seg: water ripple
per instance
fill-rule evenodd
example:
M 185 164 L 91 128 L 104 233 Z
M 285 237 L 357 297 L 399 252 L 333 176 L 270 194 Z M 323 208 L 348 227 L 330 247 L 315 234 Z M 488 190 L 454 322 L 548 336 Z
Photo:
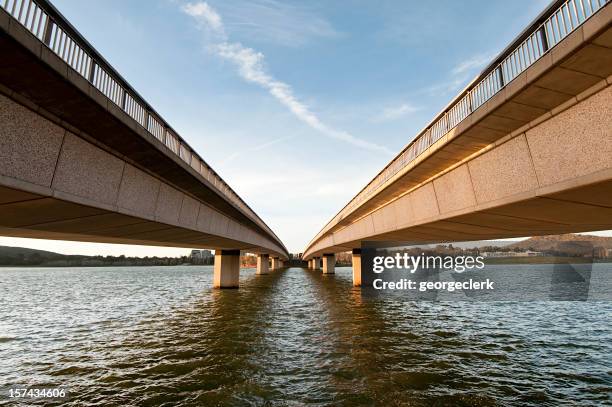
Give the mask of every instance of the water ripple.
M 252 270 L 242 270 L 240 290 L 212 290 L 212 271 L 210 267 L 145 268 L 31 269 L 0 269 L 0 287 L 8 287 L 0 303 L 0 386 L 25 383 L 42 386 L 67 386 L 72 393 L 67 405 L 222 405 L 323 406 L 334 405 L 429 406 L 557 405 L 561 404 L 598 405 L 609 403 L 612 386 L 612 305 L 608 303 L 436 303 L 365 297 L 350 284 L 350 269 L 339 268 L 333 277 L 296 268 L 257 277 Z

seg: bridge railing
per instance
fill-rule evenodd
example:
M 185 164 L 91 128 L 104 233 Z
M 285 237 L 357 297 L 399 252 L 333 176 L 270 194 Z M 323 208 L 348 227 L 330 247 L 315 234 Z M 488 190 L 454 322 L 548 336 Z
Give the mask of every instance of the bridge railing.
M 440 113 L 376 176 L 328 223 L 313 241 L 326 230 L 355 209 L 360 204 L 370 198 L 388 180 L 417 158 L 429 147 L 455 127 L 513 80 L 611 0 L 568 0 L 563 2 L 557 1 L 538 18 L 535 23 L 519 36 L 519 40 L 504 51 L 461 93 Z
M 167 148 L 189 165 L 216 188 L 222 195 L 249 216 L 261 227 L 280 242 L 274 233 L 259 217 L 233 190 L 154 110 L 89 43 L 47 0 L 0 0 L 0 6 L 66 63 L 151 134 L 164 144 Z

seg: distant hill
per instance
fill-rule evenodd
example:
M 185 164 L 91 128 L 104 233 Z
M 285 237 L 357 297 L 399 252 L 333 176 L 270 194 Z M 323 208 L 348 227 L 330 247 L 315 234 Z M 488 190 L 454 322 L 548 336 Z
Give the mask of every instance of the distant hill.
M 173 258 L 147 257 L 143 258 L 119 256 L 97 256 L 75 255 L 66 255 L 48 251 L 18 247 L 0 246 L 0 266 L 22 267 L 26 266 L 51 267 L 75 267 L 98 266 L 144 266 L 173 265 L 184 264 L 192 260 L 187 257 L 177 257 Z
M 59 259 L 67 256 L 53 252 L 34 249 L 18 247 L 0 246 L 0 258 L 15 258 L 28 257 L 32 256 L 37 255 L 43 258 L 52 259 Z
M 518 248 L 518 249 L 540 251 L 555 251 L 571 253 L 583 253 L 597 247 L 602 247 L 606 249 L 612 249 L 612 237 L 606 237 L 590 235 L 567 234 L 561 235 L 538 236 L 514 243 L 506 247 L 511 249 Z

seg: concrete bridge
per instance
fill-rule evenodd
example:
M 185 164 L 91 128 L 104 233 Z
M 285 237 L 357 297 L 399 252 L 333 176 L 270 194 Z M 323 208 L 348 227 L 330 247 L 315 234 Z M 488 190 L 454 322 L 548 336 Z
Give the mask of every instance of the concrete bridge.
M 0 234 L 21 237 L 216 249 L 214 286 L 235 288 L 238 284 L 240 250 L 258 253 L 258 274 L 267 273 L 270 257 L 272 269 L 280 268 L 289 255 L 281 241 L 259 217 L 105 60 L 49 2 L 42 0 L 0 0 Z
M 571 0 L 554 2 L 421 132 L 311 240 L 303 253 L 311 268 L 319 268 L 322 257 L 323 273 L 334 273 L 334 253 L 353 250 L 353 277 L 355 286 L 361 283 L 360 245 L 362 241 L 453 242 L 612 229 L 612 69 L 612 6 L 606 1 Z

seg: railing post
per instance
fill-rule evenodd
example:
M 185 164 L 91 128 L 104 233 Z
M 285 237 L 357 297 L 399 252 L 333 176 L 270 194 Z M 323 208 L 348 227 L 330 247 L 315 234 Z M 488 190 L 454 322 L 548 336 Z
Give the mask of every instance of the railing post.
M 546 53 L 549 49 L 549 43 L 547 37 L 547 33 L 545 25 L 543 25 L 540 29 L 539 31 L 543 49 L 543 53 Z
M 47 15 L 47 17 L 44 29 L 43 36 L 43 40 L 45 44 L 49 47 L 51 47 L 51 43 L 52 25 L 54 24 L 51 18 Z
M 92 84 L 94 84 L 95 66 L 96 64 L 93 58 L 90 55 L 90 59 L 91 63 L 89 68 L 89 72 L 87 77 L 88 81 Z
M 143 123 L 144 121 L 143 127 L 148 131 L 149 113 L 147 109 L 143 109 Z
M 122 98 L 122 102 L 121 106 L 123 111 L 125 111 L 126 107 L 127 93 L 127 91 L 122 85 L 121 88 L 123 92 Z
M 502 70 L 501 67 L 501 65 L 500 64 L 497 68 L 498 73 L 498 77 L 500 85 L 500 89 L 505 86 L 505 83 Z

